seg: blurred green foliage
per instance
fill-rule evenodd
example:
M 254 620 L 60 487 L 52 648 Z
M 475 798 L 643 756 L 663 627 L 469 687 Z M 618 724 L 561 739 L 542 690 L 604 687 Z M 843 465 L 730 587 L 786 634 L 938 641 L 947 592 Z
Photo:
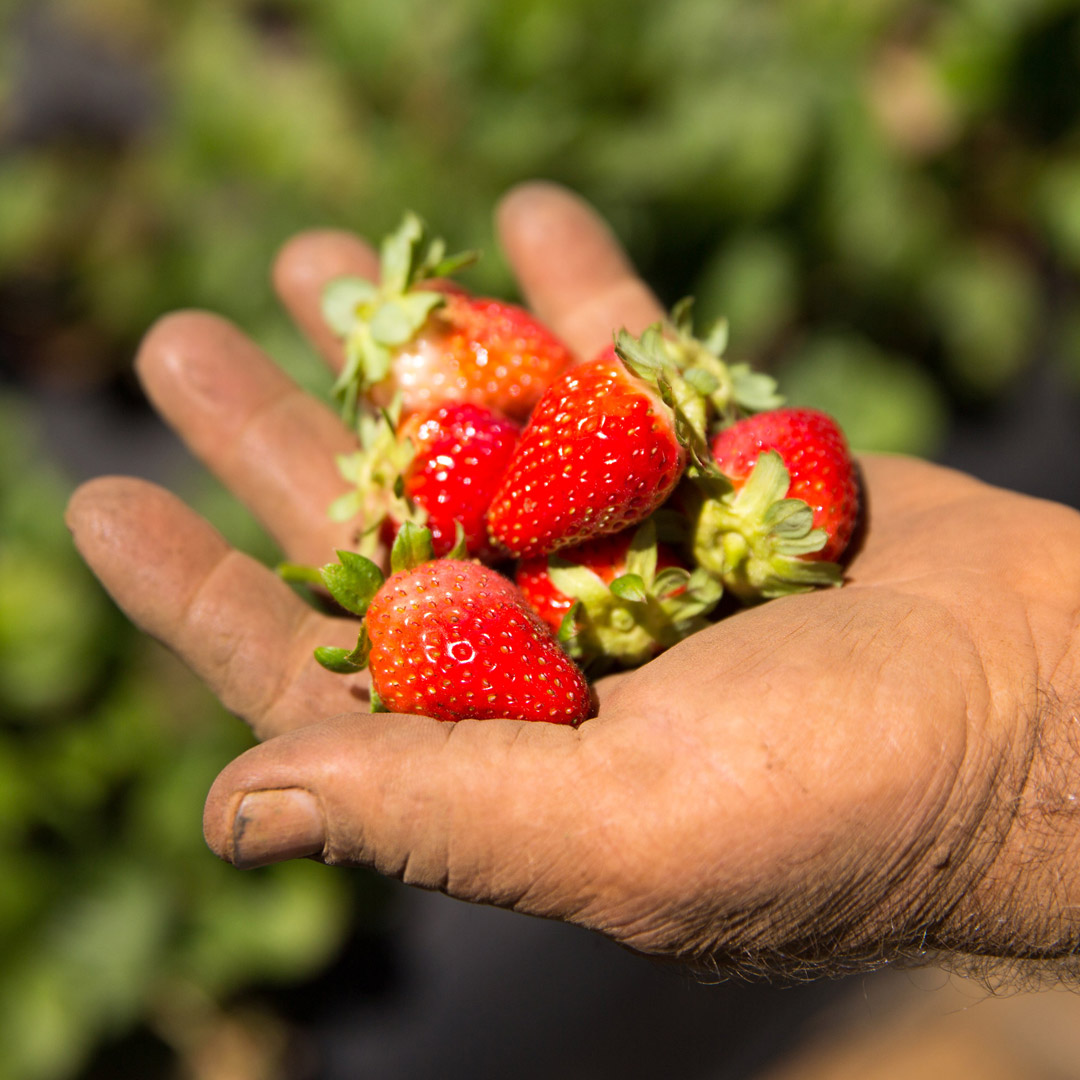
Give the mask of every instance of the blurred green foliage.
M 346 877 L 305 861 L 241 875 L 209 855 L 198 828 L 198 809 L 219 767 L 250 744 L 250 736 L 164 650 L 139 635 L 101 593 L 71 545 L 61 518 L 68 485 L 47 462 L 14 397 L 0 398 L 0 958 L 0 1078 L 35 1080 L 71 1075 L 102 1037 L 120 1035 L 137 1022 L 177 1037 L 176 1002 L 187 1002 L 188 1027 L 213 1019 L 215 1004 L 257 981 L 293 980 L 311 974 L 331 957 L 348 926 L 355 894 Z M 229 521 L 214 513 L 236 539 L 250 539 L 250 527 L 242 517 Z
M 490 215 L 497 196 L 522 178 L 545 175 L 571 184 L 599 204 L 667 303 L 694 291 L 703 317 L 729 316 L 736 352 L 784 368 L 816 367 L 796 385 L 820 387 L 860 349 L 868 359 L 860 398 L 846 393 L 841 418 L 874 447 L 873 427 L 857 420 L 881 396 L 909 414 L 890 423 L 888 443 L 927 453 L 939 444 L 950 404 L 1004 396 L 1026 370 L 1039 342 L 1070 339 L 1080 305 L 1080 4 L 1073 0 L 776 0 L 511 0 L 399 0 L 392 4 L 288 0 L 95 0 L 21 4 L 8 0 L 10 35 L 0 54 L 0 85 L 16 120 L 33 84 L 18 30 L 30 6 L 49 13 L 38 20 L 88 40 L 141 79 L 147 109 L 122 138 L 55 128 L 20 138 L 0 159 L 0 283 L 28 273 L 56 287 L 71 322 L 93 325 L 83 345 L 119 358 L 155 316 L 177 305 L 211 306 L 249 328 L 310 386 L 320 377 L 271 297 L 266 269 L 280 243 L 297 229 L 326 222 L 379 237 L 409 205 L 425 215 L 457 246 L 483 245 L 491 254 L 472 275 L 476 287 L 507 294 L 514 286 L 494 247 Z M 1069 372 L 1077 367 L 1064 347 L 1059 358 Z
M 85 383 L 127 368 L 134 343 L 156 316 L 179 306 L 206 306 L 239 322 L 306 386 L 323 391 L 327 379 L 273 299 L 267 270 L 279 245 L 296 229 L 334 224 L 378 238 L 411 206 L 458 247 L 488 249 L 468 280 L 478 289 L 510 295 L 515 287 L 492 237 L 491 207 L 508 186 L 534 176 L 564 181 L 598 204 L 665 303 L 694 292 L 702 319 L 728 315 L 735 354 L 776 369 L 790 398 L 834 411 L 857 447 L 934 453 L 956 405 L 1006 397 L 1049 341 L 1053 360 L 1080 381 L 1080 0 L 502 0 L 169 0 L 0 0 L 0 345 L 27 377 Z M 302 863 L 239 876 L 207 855 L 197 829 L 197 809 L 215 772 L 248 738 L 172 661 L 123 622 L 76 559 L 59 519 L 69 483 L 45 462 L 14 395 L 0 402 L 0 1040 L 0 1079 L 45 1080 L 72 1075 L 97 1042 L 138 1022 L 175 1033 L 177 1013 L 199 1015 L 255 980 L 301 977 L 329 957 L 351 918 L 342 877 Z M 217 493 L 202 504 L 251 551 L 264 541 Z M 55 58 L 82 43 L 94 56 L 89 68 Z M 122 71 L 110 97 L 98 79 Z

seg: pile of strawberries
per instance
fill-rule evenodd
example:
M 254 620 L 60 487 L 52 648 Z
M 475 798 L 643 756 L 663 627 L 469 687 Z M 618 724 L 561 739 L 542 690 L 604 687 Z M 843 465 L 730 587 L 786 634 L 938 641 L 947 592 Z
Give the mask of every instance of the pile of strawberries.
M 518 306 L 470 295 L 445 279 L 471 256 L 450 256 L 411 213 L 382 246 L 382 281 L 339 278 L 324 293 L 324 316 L 345 345 L 346 363 L 335 388 L 347 420 L 356 426 L 361 448 L 338 462 L 351 490 L 329 508 L 334 519 L 357 522 L 356 545 L 318 573 L 335 602 L 362 620 L 356 649 L 320 648 L 315 658 L 342 674 L 370 668 L 374 707 L 449 720 L 502 717 L 576 724 L 592 716 L 593 702 L 586 675 L 640 664 L 707 625 L 725 593 L 747 604 L 842 581 L 841 559 L 855 526 L 859 503 L 857 475 L 843 435 L 832 418 L 816 411 L 783 407 L 773 379 L 722 359 L 727 337 L 722 323 L 703 341 L 693 337 L 688 302 L 638 337 L 613 327 L 613 344 L 581 363 L 551 332 Z M 373 560 L 390 547 L 390 576 Z

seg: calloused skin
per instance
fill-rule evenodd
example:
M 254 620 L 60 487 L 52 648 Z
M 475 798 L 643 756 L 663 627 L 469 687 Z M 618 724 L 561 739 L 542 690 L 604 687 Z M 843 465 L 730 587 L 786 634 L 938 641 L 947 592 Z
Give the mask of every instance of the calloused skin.
M 204 834 L 215 853 L 243 867 L 308 855 L 335 864 L 361 864 L 419 886 L 590 927 L 638 951 L 724 969 L 810 973 L 849 969 L 907 955 L 1065 958 L 1080 945 L 1080 635 L 1080 515 L 1065 507 L 999 490 L 956 472 L 899 456 L 861 459 L 869 514 L 844 587 L 786 598 L 732 615 L 636 671 L 599 682 L 600 714 L 577 729 L 507 720 L 445 724 L 421 717 L 365 714 L 365 677 L 332 676 L 311 660 L 315 644 L 353 645 L 356 623 L 316 613 L 268 569 L 235 550 L 172 494 L 140 480 L 94 479 L 73 495 L 68 518 L 78 547 L 103 584 L 137 624 L 175 650 L 262 741 L 223 769 L 205 803 Z M 237 329 L 212 314 L 181 311 L 154 325 L 138 354 L 137 369 L 150 399 L 196 454 L 255 512 L 291 559 L 319 565 L 350 542 L 349 527 L 329 522 L 325 508 L 343 489 L 333 458 L 354 442 L 331 409 L 302 393 Z M 509 193 L 497 213 L 501 240 L 530 306 L 582 356 L 592 355 L 620 325 L 638 332 L 661 314 L 603 222 L 575 196 L 551 184 L 528 184 Z M 318 315 L 320 287 L 334 275 L 378 273 L 372 249 L 351 235 L 321 230 L 298 236 L 283 249 L 273 272 L 283 302 L 333 367 L 341 355 Z

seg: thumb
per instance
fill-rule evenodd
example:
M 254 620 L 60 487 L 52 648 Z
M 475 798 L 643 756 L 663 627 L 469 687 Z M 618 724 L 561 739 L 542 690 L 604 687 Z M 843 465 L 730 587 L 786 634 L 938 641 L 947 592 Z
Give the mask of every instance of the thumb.
M 567 886 L 581 866 L 587 837 L 580 749 L 586 733 L 558 725 L 501 720 L 442 723 L 415 715 L 345 715 L 276 737 L 250 749 L 224 769 L 213 785 L 205 806 L 204 831 L 208 844 L 219 856 L 243 868 L 309 855 L 334 864 L 364 865 L 419 886 L 442 890 L 460 898 L 523 908 L 538 914 L 566 915 L 572 902 Z

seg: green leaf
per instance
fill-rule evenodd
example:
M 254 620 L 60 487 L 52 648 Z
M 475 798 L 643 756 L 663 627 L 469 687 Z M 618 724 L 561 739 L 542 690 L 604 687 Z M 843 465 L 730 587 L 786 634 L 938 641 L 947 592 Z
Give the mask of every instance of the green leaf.
M 638 603 L 644 603 L 648 596 L 645 584 L 641 576 L 628 572 L 612 581 L 610 587 L 612 594 L 622 600 Z
M 391 569 L 393 573 L 412 569 L 434 559 L 431 532 L 425 527 L 418 526 L 411 522 L 404 522 L 398 532 L 391 551 Z
M 346 338 L 344 350 L 345 360 L 342 370 L 332 388 L 332 392 L 339 396 L 354 387 L 364 371 L 367 334 L 351 334 Z
M 666 357 L 663 351 L 660 324 L 654 324 L 645 331 L 640 338 L 635 338 L 623 328 L 616 334 L 615 347 L 616 353 L 630 372 L 636 376 L 655 386 L 659 376 L 666 366 Z
M 389 712 L 373 684 L 369 691 L 370 710 L 373 714 Z
M 276 573 L 284 580 L 291 583 L 323 585 L 323 578 L 319 569 L 313 566 L 284 562 L 276 566 Z
M 718 358 L 722 357 L 727 348 L 729 339 L 729 325 L 727 319 L 720 319 L 715 322 L 702 342 L 706 350 Z
M 628 574 L 636 576 L 646 583 L 651 585 L 656 575 L 657 557 L 657 531 L 655 522 L 650 518 L 643 522 L 635 532 L 628 549 L 626 560 Z
M 442 258 L 430 268 L 430 276 L 436 278 L 442 278 L 451 276 L 458 271 L 478 261 L 480 257 L 480 251 L 470 250 Z
M 407 211 L 398 229 L 384 238 L 380 250 L 381 282 L 384 295 L 404 294 L 412 283 L 415 269 L 419 263 L 418 253 L 427 238 L 427 230 L 422 220 L 413 211 Z
M 693 311 L 695 300 L 693 296 L 686 296 L 677 301 L 671 309 L 670 320 L 678 332 L 687 336 L 693 336 Z
M 464 560 L 468 558 L 468 553 L 467 542 L 464 527 L 460 521 L 455 520 L 455 541 L 450 551 L 447 553 L 446 558 L 456 560 Z
M 580 632 L 580 627 L 578 621 L 581 609 L 581 603 L 576 601 L 571 606 L 562 619 L 556 636 L 559 642 L 565 645 L 572 641 Z
M 353 519 L 361 512 L 364 502 L 363 494 L 358 490 L 353 490 L 340 496 L 331 503 L 327 511 L 329 519 L 336 522 L 344 522 Z
M 360 307 L 374 302 L 378 294 L 377 285 L 363 278 L 347 276 L 334 279 L 324 288 L 321 299 L 321 308 L 324 319 L 334 332 L 343 337 L 349 334 L 355 325 Z
M 767 374 L 753 371 L 748 364 L 731 365 L 729 370 L 732 379 L 734 400 L 743 410 L 751 412 L 760 412 L 782 407 L 785 399 L 778 391 L 778 385 L 775 379 Z
M 337 647 L 317 647 L 314 651 L 315 660 L 325 668 L 337 674 L 354 674 L 366 668 L 370 649 L 370 641 L 365 627 L 362 625 L 356 646 L 352 651 Z
M 662 599 L 682 590 L 688 590 L 691 576 L 691 571 L 681 567 L 668 567 L 659 573 L 654 581 L 652 591 L 658 598 Z
M 701 367 L 692 367 L 683 372 L 683 377 L 686 381 L 697 393 L 707 397 L 717 391 L 720 387 L 720 381 L 713 372 Z
M 354 552 L 339 550 L 337 554 L 340 562 L 325 565 L 320 572 L 324 584 L 336 602 L 347 611 L 363 618 L 371 601 L 384 582 L 384 575 L 378 566 L 369 559 Z
M 769 533 L 784 539 L 796 539 L 805 537 L 813 527 L 813 510 L 805 501 L 793 498 L 780 500 L 770 506 L 763 520 L 764 525 Z
M 735 505 L 739 512 L 761 521 L 772 505 L 785 497 L 790 485 L 790 475 L 779 453 L 773 450 L 767 450 L 760 454 L 744 485 L 735 498 Z
M 565 596 L 582 601 L 587 608 L 600 607 L 609 602 L 610 594 L 608 587 L 598 575 L 588 568 L 550 555 L 548 572 L 554 586 Z
M 393 354 L 390 349 L 369 337 L 365 345 L 361 373 L 362 377 L 357 388 L 362 388 L 366 389 L 381 382 L 390 374 L 393 358 Z

